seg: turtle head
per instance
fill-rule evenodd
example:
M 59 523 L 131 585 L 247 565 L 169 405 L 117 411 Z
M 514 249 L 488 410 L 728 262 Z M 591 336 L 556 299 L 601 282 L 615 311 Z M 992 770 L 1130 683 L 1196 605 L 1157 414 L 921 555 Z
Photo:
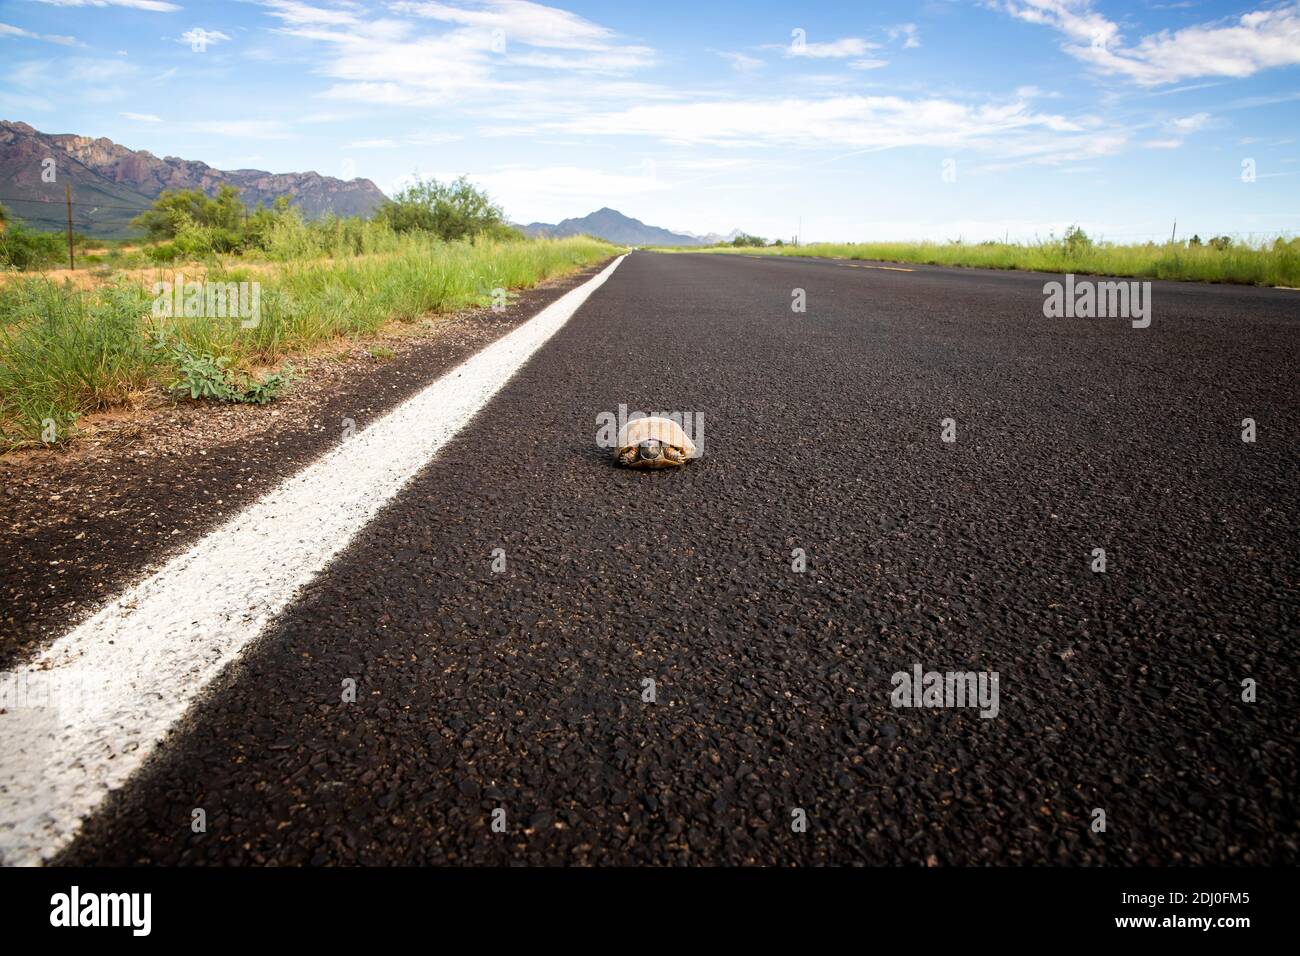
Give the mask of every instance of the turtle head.
M 662 456 L 664 447 L 662 442 L 657 439 L 647 439 L 639 443 L 638 448 L 638 457 L 644 461 L 653 461 L 658 459 Z

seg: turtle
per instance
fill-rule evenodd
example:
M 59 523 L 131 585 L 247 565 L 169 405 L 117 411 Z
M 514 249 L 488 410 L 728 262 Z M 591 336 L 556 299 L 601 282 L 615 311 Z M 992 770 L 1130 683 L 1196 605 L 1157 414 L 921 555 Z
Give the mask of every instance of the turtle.
M 697 454 L 696 446 L 677 422 L 664 417 L 646 417 L 629 421 L 619 433 L 615 455 L 616 460 L 622 465 L 639 468 L 659 468 L 680 466 Z

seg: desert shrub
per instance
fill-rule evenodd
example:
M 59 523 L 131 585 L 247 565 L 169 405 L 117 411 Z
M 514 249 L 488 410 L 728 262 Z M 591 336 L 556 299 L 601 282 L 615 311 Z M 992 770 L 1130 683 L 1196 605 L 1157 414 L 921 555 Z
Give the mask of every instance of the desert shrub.
M 66 261 L 66 238 L 62 234 L 32 231 L 26 228 L 19 222 L 9 221 L 0 235 L 0 267 L 26 270 L 47 268 Z
M 376 217 L 385 222 L 397 233 L 417 231 L 430 233 L 446 241 L 468 238 L 505 226 L 504 213 L 487 195 L 462 176 L 450 183 L 440 183 L 435 179 L 417 180 L 403 189 L 377 211 Z

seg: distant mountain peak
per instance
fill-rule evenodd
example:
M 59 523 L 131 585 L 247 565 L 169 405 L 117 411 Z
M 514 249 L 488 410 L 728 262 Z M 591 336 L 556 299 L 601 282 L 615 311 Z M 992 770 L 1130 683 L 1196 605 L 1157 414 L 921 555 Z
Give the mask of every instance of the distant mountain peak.
M 701 238 L 687 233 L 678 233 L 659 227 L 649 225 L 606 206 L 582 217 L 565 219 L 555 224 L 537 222 L 515 226 L 528 235 L 534 237 L 563 237 L 584 234 L 622 245 L 704 245 L 708 243 Z

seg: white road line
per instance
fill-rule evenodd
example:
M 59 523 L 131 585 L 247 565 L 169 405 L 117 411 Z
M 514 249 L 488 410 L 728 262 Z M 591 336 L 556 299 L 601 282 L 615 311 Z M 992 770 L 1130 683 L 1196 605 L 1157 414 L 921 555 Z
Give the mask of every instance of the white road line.
M 279 486 L 49 646 L 33 660 L 0 676 L 0 861 L 7 865 L 37 865 L 65 846 L 110 791 L 122 786 L 211 680 L 226 667 L 426 463 L 451 439 L 614 272 L 623 256 L 597 274 Z

